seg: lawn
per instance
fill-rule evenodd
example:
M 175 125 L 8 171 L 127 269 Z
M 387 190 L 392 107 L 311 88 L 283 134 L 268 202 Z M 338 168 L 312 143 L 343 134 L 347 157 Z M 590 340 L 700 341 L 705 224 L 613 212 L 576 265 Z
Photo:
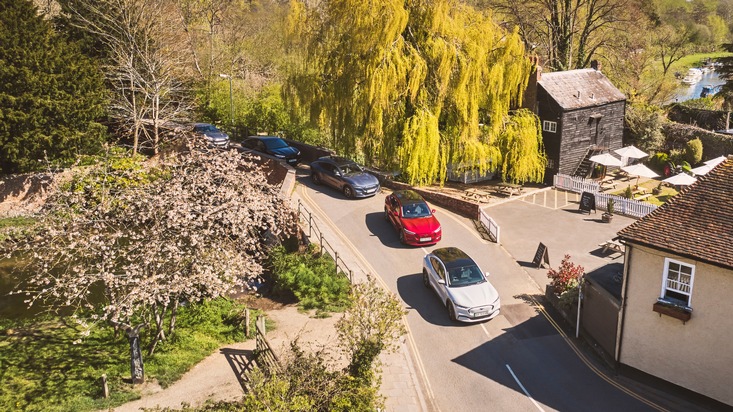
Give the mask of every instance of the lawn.
M 713 59 L 722 57 L 733 56 L 733 53 L 727 52 L 715 52 L 713 53 L 700 53 L 688 55 L 673 64 L 673 69 L 675 70 L 682 71 L 692 67 L 696 67 L 704 65 L 705 60 L 709 58 Z
M 646 198 L 644 201 L 653 205 L 660 206 L 679 193 L 675 188 L 664 185 L 662 185 L 660 193 L 656 195 L 652 194 L 652 196 Z M 647 180 L 642 182 L 638 185 L 647 189 L 649 193 L 654 193 L 651 191 L 659 185 L 659 180 Z M 625 189 L 621 189 L 609 193 L 619 196 L 625 197 Z M 635 180 L 633 177 L 631 181 Z
M 130 372 L 129 343 L 124 333 L 115 334 L 112 328 L 106 325 L 87 325 L 74 317 L 47 316 L 20 320 L 0 319 L 0 387 L 0 410 L 51 411 L 87 411 L 105 409 L 139 398 L 136 388 L 129 384 Z M 179 313 L 177 331 L 174 337 L 159 345 L 154 355 L 150 357 L 143 353 L 146 380 L 156 380 L 163 388 L 176 381 L 188 370 L 223 344 L 243 340 L 243 306 L 229 299 L 218 299 L 209 303 L 187 306 Z M 110 392 L 110 398 L 103 398 L 100 376 L 107 375 Z M 146 344 L 146 337 L 142 337 L 142 344 Z M 256 319 L 256 313 L 250 319 Z

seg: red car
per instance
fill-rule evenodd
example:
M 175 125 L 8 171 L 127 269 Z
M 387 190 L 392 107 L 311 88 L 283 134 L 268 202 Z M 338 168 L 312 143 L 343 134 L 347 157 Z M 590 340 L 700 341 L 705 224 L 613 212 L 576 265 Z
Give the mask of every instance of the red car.
M 442 237 L 442 229 L 440 224 L 434 215 L 435 211 L 430 208 L 425 201 L 417 192 L 410 190 L 397 191 L 386 197 L 384 209 L 386 220 L 390 221 L 395 228 L 399 233 L 400 242 L 410 245 L 416 246 L 436 244 Z

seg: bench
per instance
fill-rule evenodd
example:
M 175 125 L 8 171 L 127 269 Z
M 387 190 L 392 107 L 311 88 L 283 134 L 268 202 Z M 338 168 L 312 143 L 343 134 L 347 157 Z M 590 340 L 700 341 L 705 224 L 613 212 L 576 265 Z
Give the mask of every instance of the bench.
M 623 246 L 620 242 L 613 240 L 609 240 L 605 242 L 598 245 L 602 248 L 602 252 L 605 253 L 609 251 L 609 250 L 613 252 L 623 253 Z
M 642 194 L 638 196 L 637 196 L 633 199 L 635 200 L 641 201 L 652 196 L 654 195 L 650 194 L 646 193 L 648 194 Z
M 484 202 L 488 203 L 491 198 L 491 194 L 479 189 L 475 189 L 471 188 L 473 189 L 468 189 L 464 192 L 462 196 L 464 199 L 473 200 L 480 202 Z

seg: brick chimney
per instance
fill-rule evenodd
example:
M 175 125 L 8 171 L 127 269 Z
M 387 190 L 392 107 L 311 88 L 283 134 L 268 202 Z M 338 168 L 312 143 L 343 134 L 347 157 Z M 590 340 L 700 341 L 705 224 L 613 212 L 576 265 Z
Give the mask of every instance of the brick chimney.
M 530 58 L 532 66 L 527 86 L 524 93 L 522 107 L 530 110 L 537 115 L 538 109 L 537 105 L 538 83 L 541 81 L 542 69 L 539 63 L 539 59 L 536 55 Z
M 595 70 L 600 72 L 601 70 L 601 63 L 597 60 L 592 60 L 591 63 L 591 68 Z

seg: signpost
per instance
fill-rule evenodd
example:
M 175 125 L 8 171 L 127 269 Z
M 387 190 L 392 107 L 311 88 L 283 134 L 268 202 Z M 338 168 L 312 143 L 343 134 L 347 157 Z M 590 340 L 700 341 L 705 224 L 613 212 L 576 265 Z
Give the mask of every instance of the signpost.
M 536 265 L 538 269 L 546 264 L 548 267 L 550 264 L 548 251 L 547 246 L 540 242 L 536 251 L 532 264 Z
M 582 192 L 579 206 L 579 210 L 586 211 L 590 214 L 590 212 L 592 209 L 594 213 L 596 213 L 595 196 L 593 193 L 587 192 Z

